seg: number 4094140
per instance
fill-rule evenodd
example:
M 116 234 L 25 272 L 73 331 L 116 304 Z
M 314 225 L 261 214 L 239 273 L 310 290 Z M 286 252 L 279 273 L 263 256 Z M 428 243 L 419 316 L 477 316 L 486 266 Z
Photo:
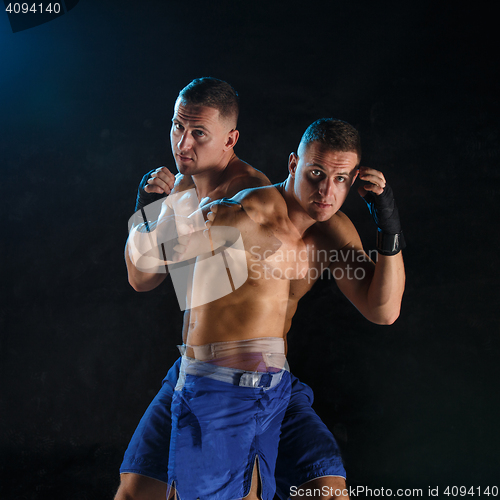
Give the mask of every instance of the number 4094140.
M 460 496 L 475 496 L 473 495 L 482 496 L 490 496 L 497 497 L 499 493 L 499 490 L 497 486 L 487 487 L 472 487 L 468 488 L 464 486 L 459 487 L 455 486 L 451 487 L 449 486 L 444 490 L 443 494 L 447 496 L 451 496 L 455 497 Z
M 6 12 L 17 14 L 21 13 L 25 14 L 30 13 L 43 13 L 43 12 L 56 14 L 60 13 L 61 7 L 59 3 L 50 3 L 45 5 L 45 7 L 43 3 L 36 4 L 36 3 L 31 4 L 31 6 L 27 3 L 9 3 L 6 8 Z

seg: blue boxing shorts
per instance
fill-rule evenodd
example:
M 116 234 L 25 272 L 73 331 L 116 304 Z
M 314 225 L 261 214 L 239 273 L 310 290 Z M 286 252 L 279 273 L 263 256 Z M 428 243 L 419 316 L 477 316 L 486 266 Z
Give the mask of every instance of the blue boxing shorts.
M 309 481 L 320 477 L 331 476 L 338 476 L 346 478 L 346 472 L 343 465 L 340 449 L 333 435 L 317 414 L 312 407 L 314 398 L 312 389 L 291 374 L 292 385 L 290 401 L 282 424 L 277 463 L 275 473 L 277 489 L 277 495 L 283 500 L 290 498 L 290 490 L 292 486 L 298 487 Z
M 277 493 L 282 500 L 289 497 L 291 486 L 300 486 L 313 479 L 325 476 L 337 476 L 346 477 L 339 448 L 331 433 L 312 408 L 313 398 L 313 390 L 290 373 L 291 381 L 291 397 L 282 424 L 278 455 L 275 472 Z M 127 449 L 120 471 L 122 473 L 136 473 L 168 484 L 167 470 L 171 431 L 171 417 L 170 408 L 174 389 L 178 381 L 181 359 L 180 357 L 171 368 L 163 381 L 161 389 L 150 405 L 140 422 Z
M 289 372 L 285 369 L 262 372 L 252 372 L 211 364 L 183 356 L 180 376 L 172 401 L 172 432 L 168 473 L 169 485 L 174 487 L 182 500 L 210 499 L 229 500 L 246 497 L 250 490 L 254 465 L 257 464 L 262 488 L 261 500 L 273 500 L 276 487 L 274 475 L 282 421 L 289 403 L 291 384 Z
M 120 473 L 133 473 L 149 477 L 165 483 L 169 482 L 167 472 L 168 466 L 168 453 L 171 435 L 171 405 L 173 393 L 179 377 L 181 358 L 179 358 L 170 369 L 162 383 L 162 387 L 149 406 L 139 423 L 131 439 L 120 468 Z

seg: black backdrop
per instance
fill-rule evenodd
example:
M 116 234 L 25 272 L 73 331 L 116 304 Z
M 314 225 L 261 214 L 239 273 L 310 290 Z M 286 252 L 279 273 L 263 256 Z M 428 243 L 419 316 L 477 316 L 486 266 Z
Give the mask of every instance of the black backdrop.
M 120 461 L 131 434 L 177 353 L 181 321 L 170 282 L 147 294 L 138 294 L 128 285 L 122 252 L 138 183 L 143 173 L 162 164 L 174 168 L 168 138 L 173 103 L 179 89 L 197 76 L 214 76 L 231 82 L 243 100 L 237 154 L 278 182 L 285 178 L 288 154 L 295 149 L 305 127 L 317 117 L 332 116 L 347 120 L 360 130 L 364 151 L 363 164 L 383 170 L 396 193 L 408 245 L 405 255 L 408 279 L 401 316 L 393 326 L 383 327 L 368 323 L 330 282 L 322 282 L 302 301 L 289 338 L 292 371 L 315 389 L 315 408 L 339 440 L 345 460 L 350 486 L 423 489 L 438 487 L 441 499 L 446 486 L 499 487 L 499 409 L 498 230 L 496 205 L 499 179 L 498 97 L 493 16 L 478 3 L 461 5 L 431 2 L 253 2 L 81 1 L 70 13 L 36 28 L 12 34 L 5 14 L 0 14 L 0 156 L 2 224 L 1 248 L 0 443 L 0 497 L 7 499 L 110 499 L 117 486 Z M 353 190 L 344 209 L 357 226 L 367 249 L 374 247 L 374 227 L 361 200 Z

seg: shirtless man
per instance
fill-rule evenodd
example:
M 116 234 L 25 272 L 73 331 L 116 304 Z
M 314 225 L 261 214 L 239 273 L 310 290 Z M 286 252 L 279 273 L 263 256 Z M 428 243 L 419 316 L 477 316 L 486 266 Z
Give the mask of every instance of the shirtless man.
M 199 411 L 210 407 L 206 403 L 193 411 L 177 410 L 191 398 L 182 394 L 186 383 L 196 390 L 191 379 L 212 381 L 215 372 L 217 382 L 221 382 L 218 372 L 205 367 L 223 364 L 219 371 L 236 370 L 241 379 L 248 370 L 269 375 L 261 391 L 275 388 L 271 380 L 276 379 L 280 356 L 284 354 L 284 340 L 299 299 L 307 292 L 321 273 L 316 271 L 329 267 L 341 290 L 368 319 L 377 323 L 390 324 L 397 318 L 404 286 L 404 269 L 400 252 L 401 232 L 390 189 L 381 173 L 372 169 L 360 168 L 360 177 L 369 184 L 360 188 L 360 194 L 371 196 L 372 211 L 379 226 L 379 247 L 383 254 L 375 266 L 364 253 L 357 232 L 346 216 L 338 211 L 358 173 L 360 149 L 356 131 L 341 121 L 324 120 L 317 122 L 307 130 L 296 153 L 289 157 L 289 178 L 282 185 L 242 192 L 231 203 L 213 207 L 207 218 L 212 219 L 216 216 L 214 226 L 236 226 L 242 231 L 248 252 L 249 276 L 248 282 L 233 294 L 191 311 L 191 319 L 186 338 L 187 349 L 183 369 L 172 406 L 175 436 L 169 468 L 169 480 L 179 486 L 181 498 L 191 496 L 190 485 L 211 485 L 202 494 L 209 494 L 222 487 L 222 478 L 220 474 L 203 482 L 203 470 L 211 467 L 215 454 L 196 461 L 196 452 L 184 440 L 186 414 L 190 430 L 200 424 L 207 415 Z M 307 484 L 308 488 L 329 486 L 333 496 L 345 486 L 343 479 L 318 469 L 308 480 L 303 471 L 291 470 L 289 479 L 280 480 L 280 458 L 276 473 L 281 495 L 287 495 L 286 486 Z M 316 455 L 322 451 L 324 432 L 313 425 L 306 444 L 294 442 L 287 448 L 288 424 L 284 419 L 279 455 L 293 453 L 285 468 L 297 465 L 297 448 L 302 448 L 302 462 L 310 450 Z M 260 439 L 269 444 L 267 449 L 252 450 L 251 458 L 258 456 L 262 498 L 272 498 L 273 467 L 272 452 L 276 436 L 261 434 Z M 254 471 L 251 494 L 258 495 L 255 461 L 247 462 L 243 472 L 246 489 L 238 490 L 237 497 L 248 492 L 250 476 Z M 269 399 L 289 403 L 291 377 L 278 371 L 281 396 Z M 235 352 L 216 361 L 207 354 L 206 346 L 210 344 L 212 353 L 220 347 L 220 341 L 225 346 L 234 345 Z M 277 405 L 279 411 L 272 414 L 270 430 L 277 429 L 285 407 Z M 310 422 L 292 420 L 298 437 Z M 312 411 L 303 400 L 299 410 L 286 410 L 297 416 Z M 247 366 L 270 356 L 275 362 L 265 366 Z M 203 432 L 204 443 L 212 444 L 218 440 Z M 305 250 L 308 256 L 306 268 L 303 259 L 292 257 L 303 255 Z M 196 414 L 196 425 L 189 421 L 190 414 Z M 208 413 L 208 422 L 218 421 Z M 267 339 L 269 343 L 264 349 L 262 339 Z M 335 459 L 326 453 L 323 459 Z M 229 468 L 225 463 L 220 473 Z M 232 490 L 227 498 L 236 496 Z M 189 470 L 187 478 L 181 475 Z M 230 445 L 222 450 L 232 450 Z
M 249 492 L 251 472 L 254 473 L 250 496 L 271 499 L 274 493 L 273 486 L 275 455 L 281 425 L 280 454 L 285 446 L 295 459 L 289 465 L 296 466 L 296 442 L 289 439 L 288 423 L 280 424 L 292 392 L 291 379 L 279 357 L 285 353 L 285 339 L 299 300 L 313 285 L 324 269 L 329 268 L 341 290 L 368 320 L 381 324 L 392 324 L 399 315 L 405 279 L 401 248 L 403 244 L 399 218 L 391 191 L 381 172 L 363 167 L 358 170 L 360 147 L 357 132 L 349 125 L 338 120 L 325 119 L 312 124 L 302 138 L 297 154 L 291 153 L 289 160 L 289 176 L 283 184 L 243 191 L 228 201 L 222 200 L 206 208 L 209 228 L 237 227 L 243 236 L 249 274 L 247 282 L 232 294 L 192 310 L 179 382 L 172 401 L 173 440 L 170 448 L 169 477 L 182 498 L 209 497 L 216 494 L 228 499 L 241 497 Z M 358 173 L 365 184 L 358 190 L 370 205 L 379 229 L 378 247 L 380 254 L 376 265 L 365 254 L 356 230 L 347 217 L 339 211 Z M 306 485 L 309 490 L 323 486 L 334 496 L 347 496 L 343 478 L 320 475 Z M 310 450 L 319 454 L 321 446 L 315 430 L 294 420 L 295 436 L 306 433 Z M 288 481 L 288 488 L 304 484 L 293 474 Z M 254 380 L 247 384 L 247 374 L 258 374 Z M 281 471 L 279 465 L 276 474 L 279 484 Z
M 167 168 L 163 167 L 144 177 L 139 190 L 136 211 L 166 195 L 196 187 L 197 196 L 202 204 L 224 197 L 231 197 L 244 188 L 271 184 L 264 175 L 236 157 L 233 148 L 238 138 L 236 127 L 237 111 L 237 100 L 234 92 L 229 85 L 214 79 L 206 78 L 194 81 L 182 90 L 176 102 L 171 133 L 172 150 L 180 174 L 174 177 Z M 159 392 L 144 415 L 129 445 L 121 467 L 121 483 L 115 499 L 165 499 L 168 478 L 167 471 L 171 421 L 170 410 L 172 394 L 178 379 L 180 364 L 180 358 L 169 371 Z M 292 377 L 292 399 L 298 402 L 290 408 L 290 412 L 295 422 L 299 417 L 308 427 L 316 429 L 316 435 L 320 437 L 323 454 L 306 458 L 303 452 L 309 445 L 308 440 L 295 438 L 296 445 L 299 441 L 302 446 L 295 446 L 291 452 L 283 453 L 283 460 L 278 459 L 278 464 L 283 463 L 282 475 L 283 492 L 287 491 L 287 471 L 292 477 L 303 478 L 298 485 L 321 476 L 345 475 L 339 449 L 332 435 L 311 408 L 312 397 L 309 387 Z M 127 246 L 125 254 L 130 285 L 137 291 L 148 291 L 159 285 L 166 277 L 165 273 L 146 273 L 139 270 L 131 263 Z M 289 466 L 287 461 L 301 455 L 305 471 L 301 472 Z M 189 310 L 184 315 L 183 339 L 185 338 L 189 323 Z M 305 401 L 305 411 L 298 403 Z M 300 406 L 300 416 L 295 410 Z M 323 457 L 328 457 L 327 465 Z
M 237 93 L 225 82 L 212 78 L 200 78 L 193 81 L 180 92 L 175 104 L 170 137 L 172 151 L 179 173 L 176 177 L 165 167 L 158 168 L 146 181 L 144 192 L 140 188 L 136 210 L 160 197 L 191 188 L 194 188 L 201 205 L 225 197 L 233 196 L 243 189 L 271 184 L 266 176 L 238 158 L 233 151 L 240 134 L 236 128 L 239 110 Z M 130 261 L 129 252 L 125 251 L 125 256 L 130 285 L 137 291 L 149 291 L 159 285 L 166 277 L 167 273 L 142 273 Z
M 266 176 L 238 158 L 233 151 L 239 137 L 237 122 L 239 110 L 237 93 L 228 83 L 213 78 L 200 78 L 193 81 L 180 92 L 175 104 L 170 137 L 172 151 L 179 173 L 176 177 L 164 166 L 145 176 L 141 183 L 136 208 L 138 210 L 166 195 L 195 187 L 200 205 L 225 197 L 232 197 L 243 189 L 271 184 Z M 121 482 L 116 496 L 116 500 L 131 499 L 165 499 L 167 478 L 168 451 L 170 440 L 170 409 L 171 397 L 178 377 L 180 360 L 177 361 L 164 380 L 162 388 L 141 421 L 132 439 L 121 467 Z M 168 275 L 164 272 L 142 272 L 131 262 L 127 245 L 125 255 L 129 282 L 136 291 L 148 291 L 158 286 Z M 185 312 L 183 331 L 187 331 L 189 323 L 189 311 Z

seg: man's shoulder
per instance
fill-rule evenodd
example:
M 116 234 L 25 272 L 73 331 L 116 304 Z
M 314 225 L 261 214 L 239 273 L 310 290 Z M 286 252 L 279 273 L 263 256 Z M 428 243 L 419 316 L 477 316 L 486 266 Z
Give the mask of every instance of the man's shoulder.
M 253 224 L 257 223 L 261 226 L 266 226 L 276 220 L 281 212 L 286 216 L 286 204 L 281 194 L 278 190 L 276 186 L 263 186 L 263 187 L 244 189 L 231 198 L 225 197 L 212 202 L 202 209 L 205 219 L 210 211 L 216 214 L 215 219 L 215 224 L 223 226 L 232 226 L 249 229 L 248 223 Z
M 187 190 L 195 187 L 192 177 L 188 175 L 184 175 L 178 172 L 175 176 L 174 188 L 171 193 L 175 193 Z
M 314 230 L 319 237 L 320 235 L 327 247 L 336 248 L 342 248 L 351 244 L 359 240 L 359 235 L 354 225 L 347 215 L 339 210 L 329 219 L 325 221 L 315 223 Z
M 267 178 L 263 173 L 243 160 L 235 156 L 232 161 L 228 165 L 227 170 L 230 176 L 239 175 L 255 176 L 258 177 Z
M 280 191 L 280 184 L 265 186 L 255 188 L 245 189 L 232 198 L 235 202 L 239 203 L 245 212 L 253 219 L 261 223 L 265 223 L 278 218 L 287 216 L 287 208 L 286 203 Z
M 262 205 L 267 205 L 271 203 L 276 203 L 286 205 L 284 198 L 280 191 L 281 186 L 279 183 L 274 185 L 262 186 L 254 188 L 249 188 L 243 190 L 232 198 L 245 205 L 257 204 Z
M 267 186 L 271 184 L 267 176 L 257 169 L 253 167 L 239 158 L 235 158 L 228 166 L 226 170 L 226 175 L 228 180 L 227 197 L 232 197 L 244 189 L 255 188 L 263 186 Z
M 330 228 L 346 229 L 355 227 L 352 222 L 347 215 L 340 210 L 338 210 L 331 218 L 325 221 L 316 223 L 317 227 L 324 231 Z

